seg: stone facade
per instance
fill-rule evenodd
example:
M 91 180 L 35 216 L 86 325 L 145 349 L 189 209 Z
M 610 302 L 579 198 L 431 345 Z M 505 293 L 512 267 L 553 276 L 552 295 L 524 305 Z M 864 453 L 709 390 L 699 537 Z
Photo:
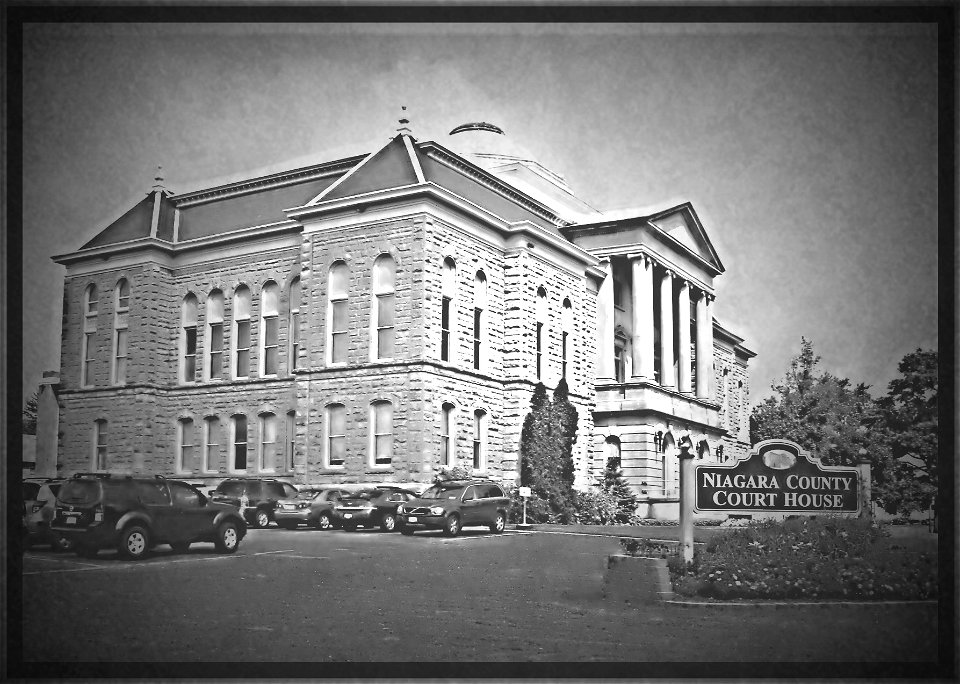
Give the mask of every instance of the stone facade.
M 232 474 L 268 474 L 300 483 L 429 482 L 438 466 L 480 462 L 474 473 L 513 485 L 519 474 L 519 434 L 537 381 L 552 390 L 565 374 L 581 426 L 574 452 L 578 486 L 589 486 L 614 455 L 653 516 L 675 501 L 675 441 L 688 432 L 706 458 L 727 458 L 747 449 L 748 361 L 754 355 L 710 316 L 711 342 L 698 330 L 671 354 L 682 364 L 691 363 L 691 377 L 672 387 L 660 384 L 666 356 L 644 357 L 668 319 L 643 303 L 629 260 L 642 251 L 689 275 L 707 305 L 720 265 L 689 207 L 679 209 L 690 227 L 678 240 L 655 242 L 661 225 L 634 217 L 625 223 L 594 216 L 571 220 L 571 212 L 585 211 L 554 177 L 540 172 L 525 186 L 522 173 L 537 166 L 512 160 L 510 183 L 433 143 L 419 143 L 404 133 L 375 154 L 181 196 L 155 187 L 140 214 L 130 212 L 78 251 L 56 259 L 65 266 L 58 462 L 61 473 L 95 470 L 162 473 L 211 484 Z M 697 358 L 705 342 L 712 347 L 711 389 L 696 379 L 705 369 Z M 389 292 L 378 283 L 383 263 L 389 265 Z M 96 310 L 91 312 L 89 286 L 97 287 Z M 684 312 L 686 291 L 671 305 Z M 237 361 L 249 346 L 249 368 Z M 125 373 L 119 349 L 126 336 Z M 649 339 L 634 322 L 651 325 Z M 298 315 L 300 335 L 294 340 L 293 320 Z M 620 339 L 643 345 L 636 353 Z M 641 366 L 659 375 L 640 378 Z

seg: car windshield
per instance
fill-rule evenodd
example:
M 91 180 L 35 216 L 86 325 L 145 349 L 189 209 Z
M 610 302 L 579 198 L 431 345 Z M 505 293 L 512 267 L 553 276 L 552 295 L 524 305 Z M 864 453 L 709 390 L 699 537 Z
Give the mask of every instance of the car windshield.
M 78 504 L 89 503 L 97 500 L 99 493 L 99 482 L 90 480 L 75 480 L 65 483 L 57 499 L 65 503 Z
M 244 482 L 232 481 L 234 482 L 225 482 L 220 485 L 217 490 L 218 494 L 233 495 L 241 495 L 244 489 Z
M 315 491 L 307 490 L 305 491 L 300 491 L 295 498 L 303 500 L 312 500 L 318 496 L 323 492 L 319 491 Z
M 419 498 L 424 499 L 454 499 L 459 498 L 463 491 L 463 487 L 458 487 L 446 488 L 438 486 L 432 486 L 423 493 Z
M 358 499 L 363 499 L 368 500 L 375 497 L 379 494 L 378 490 L 360 490 L 360 491 L 349 493 L 343 498 Z

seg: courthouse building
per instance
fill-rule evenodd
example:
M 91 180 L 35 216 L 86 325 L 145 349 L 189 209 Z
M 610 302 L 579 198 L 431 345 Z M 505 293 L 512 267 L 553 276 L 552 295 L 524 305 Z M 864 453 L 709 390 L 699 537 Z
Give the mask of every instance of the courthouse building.
M 551 390 L 565 377 L 580 418 L 575 453 L 578 487 L 594 482 L 609 458 L 618 458 L 647 515 L 666 515 L 678 498 L 677 440 L 688 433 L 701 457 L 722 461 L 747 450 L 749 348 L 715 318 L 715 280 L 725 270 L 691 204 L 617 213 L 599 212 L 574 195 L 561 176 L 543 167 L 493 124 L 458 125 L 442 143 L 415 140 L 403 119 L 395 138 L 371 153 L 200 190 L 172 193 L 159 181 L 138 204 L 74 252 L 53 257 L 65 270 L 61 373 L 45 381 L 55 394 L 60 416 L 43 419 L 55 429 L 58 473 L 98 470 L 156 473 L 212 484 L 228 476 L 266 474 L 299 483 L 429 482 L 438 466 L 460 464 L 512 486 L 518 478 L 520 429 L 538 381 Z

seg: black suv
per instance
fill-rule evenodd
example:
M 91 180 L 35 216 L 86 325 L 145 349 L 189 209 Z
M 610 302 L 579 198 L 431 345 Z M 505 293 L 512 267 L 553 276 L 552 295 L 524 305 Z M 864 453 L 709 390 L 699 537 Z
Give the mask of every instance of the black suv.
M 155 545 L 167 543 L 177 552 L 185 552 L 193 542 L 213 542 L 219 552 L 234 553 L 246 532 L 246 524 L 235 507 L 211 502 L 198 490 L 189 484 L 160 476 L 140 477 L 97 473 L 77 475 L 63 484 L 58 493 L 51 529 L 65 537 L 79 555 L 93 556 L 102 548 L 116 547 L 121 556 L 134 559 L 142 558 Z
M 491 532 L 499 533 L 504 530 L 510 501 L 499 484 L 485 480 L 451 480 L 435 484 L 418 497 L 400 505 L 397 510 L 397 526 L 403 534 L 410 535 L 417 529 L 442 529 L 447 536 L 457 536 L 464 526 L 488 526 Z
M 294 498 L 299 494 L 297 488 L 290 484 L 273 478 L 229 478 L 220 483 L 210 496 L 213 501 L 230 504 L 239 508 L 240 512 L 252 528 L 266 528 L 274 518 L 274 513 L 279 500 Z

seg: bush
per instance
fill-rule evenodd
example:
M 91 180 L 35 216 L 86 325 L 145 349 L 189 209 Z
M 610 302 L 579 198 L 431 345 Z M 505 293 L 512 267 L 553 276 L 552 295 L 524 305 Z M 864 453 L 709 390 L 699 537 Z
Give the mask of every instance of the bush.
M 605 490 L 597 488 L 591 488 L 587 490 L 575 492 L 574 502 L 575 508 L 575 523 L 591 525 L 610 525 L 619 523 L 620 511 L 618 507 L 618 502 L 614 495 Z
M 756 598 L 771 599 L 794 598 L 905 599 L 925 599 L 937 596 L 937 564 L 934 555 L 893 550 L 883 542 L 886 533 L 865 520 L 827 517 L 825 518 L 757 522 L 713 538 L 702 552 L 695 552 L 693 564 L 684 567 L 678 555 L 671 558 L 668 564 L 675 591 L 682 595 L 721 598 Z
M 569 505 L 560 506 L 558 511 L 557 501 L 552 506 L 550 501 L 539 496 L 535 491 L 527 498 L 526 511 L 526 520 L 528 524 L 569 524 L 575 522 L 575 509 Z M 523 521 L 523 498 L 519 496 L 518 490 L 514 490 L 511 495 L 510 518 L 515 524 Z

